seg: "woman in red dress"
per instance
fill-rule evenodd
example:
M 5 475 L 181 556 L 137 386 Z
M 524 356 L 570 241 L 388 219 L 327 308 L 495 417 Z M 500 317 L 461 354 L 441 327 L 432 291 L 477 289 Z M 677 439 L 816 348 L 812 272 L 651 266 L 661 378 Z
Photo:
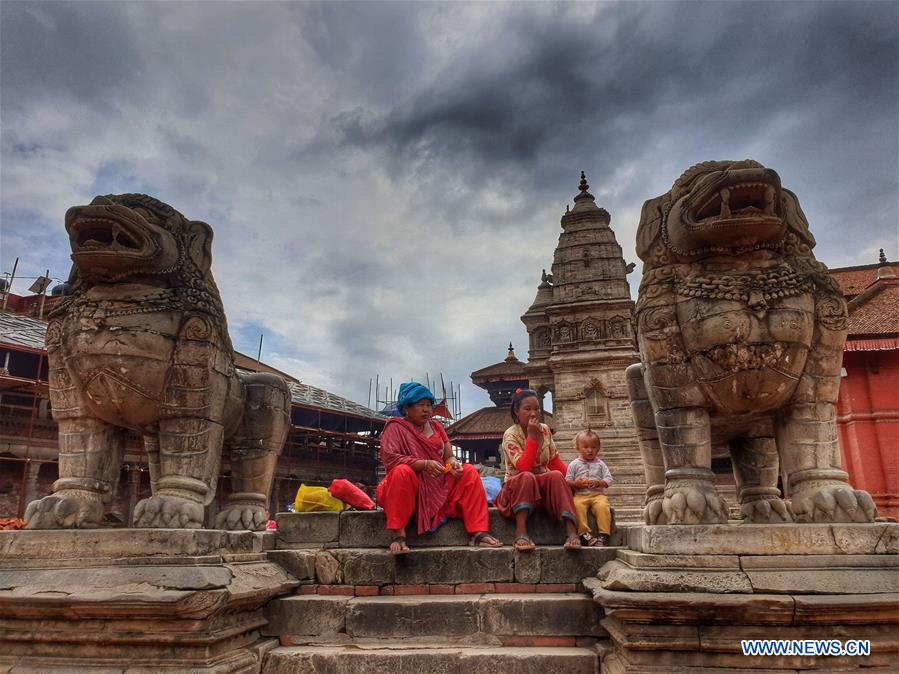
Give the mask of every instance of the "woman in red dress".
M 527 518 L 534 509 L 542 507 L 554 517 L 564 522 L 566 533 L 565 549 L 577 549 L 581 547 L 577 532 L 572 492 L 565 480 L 566 465 L 559 456 L 548 426 L 539 422 L 541 412 L 538 394 L 530 389 L 518 389 L 512 399 L 511 414 L 515 424 L 506 430 L 503 437 L 502 445 L 506 466 L 506 474 L 503 486 L 496 500 L 496 506 L 504 517 L 516 519 L 516 539 L 513 547 L 522 552 L 533 550 L 536 546 L 527 531 Z
M 470 537 L 470 545 L 486 547 L 501 547 L 502 543 L 490 534 L 486 495 L 478 473 L 472 466 L 460 464 L 452 453 L 452 447 L 442 426 L 431 419 L 435 398 L 428 388 L 415 382 L 401 384 L 397 404 L 404 418 L 389 418 L 381 435 L 380 453 L 387 475 L 377 488 L 377 498 L 387 517 L 387 528 L 395 533 L 389 551 L 395 555 L 409 553 L 406 541 L 406 527 L 413 513 L 417 511 L 416 525 L 419 534 L 435 530 L 447 518 L 461 518 Z

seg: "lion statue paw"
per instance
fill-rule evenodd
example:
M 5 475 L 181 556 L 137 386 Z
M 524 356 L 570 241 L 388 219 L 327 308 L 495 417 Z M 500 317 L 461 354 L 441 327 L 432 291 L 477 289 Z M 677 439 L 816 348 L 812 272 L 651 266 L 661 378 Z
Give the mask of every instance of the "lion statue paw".
M 788 503 L 779 498 L 770 498 L 748 501 L 742 503 L 741 508 L 746 523 L 770 524 L 788 523 L 793 521 L 793 516 Z
M 663 525 L 668 523 L 666 515 L 663 509 L 663 498 L 661 493 L 659 495 L 648 499 L 643 510 L 643 515 L 645 524 L 650 525 Z
M 876 515 L 876 507 L 870 495 L 863 490 L 855 490 L 845 482 L 837 482 L 823 486 L 818 485 L 813 488 L 805 490 L 799 489 L 792 499 L 792 508 L 795 521 L 805 523 L 862 523 L 873 522 Z
M 662 503 L 662 508 L 669 524 L 714 524 L 727 522 L 727 508 L 726 503 L 711 483 L 699 481 L 673 481 L 666 485 L 665 493 Z
M 103 515 L 103 507 L 100 495 L 94 492 L 76 489 L 64 489 L 53 494 L 32 502 L 27 507 L 24 517 L 27 529 L 93 528 L 100 528 Z
M 204 510 L 202 505 L 194 501 L 173 495 L 157 494 L 141 501 L 136 504 L 134 512 L 134 526 L 142 528 L 201 528 L 203 524 Z
M 215 520 L 215 527 L 224 530 L 246 530 L 255 531 L 264 530 L 269 518 L 269 513 L 264 507 L 253 505 L 233 505 L 227 507 L 218 513 Z

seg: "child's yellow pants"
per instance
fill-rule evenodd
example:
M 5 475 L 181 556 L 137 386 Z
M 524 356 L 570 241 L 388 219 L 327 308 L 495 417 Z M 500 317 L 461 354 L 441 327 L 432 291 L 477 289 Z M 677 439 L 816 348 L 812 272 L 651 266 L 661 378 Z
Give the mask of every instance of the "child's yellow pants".
M 600 493 L 582 495 L 576 494 L 573 497 L 576 520 L 579 534 L 591 533 L 588 518 L 588 512 L 592 510 L 597 522 L 598 533 L 610 535 L 611 523 L 611 512 L 609 503 L 605 494 Z

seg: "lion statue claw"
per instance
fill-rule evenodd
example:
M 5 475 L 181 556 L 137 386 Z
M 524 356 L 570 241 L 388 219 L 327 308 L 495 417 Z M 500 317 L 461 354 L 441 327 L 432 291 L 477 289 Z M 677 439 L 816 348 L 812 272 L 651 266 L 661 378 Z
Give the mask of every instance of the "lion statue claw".
M 194 529 L 203 527 L 204 509 L 202 505 L 192 500 L 170 495 L 155 495 L 137 502 L 134 511 L 134 523 L 136 527 L 145 528 L 173 528 Z
M 727 504 L 711 483 L 678 481 L 666 484 L 664 497 L 662 501 L 662 508 L 668 524 L 704 524 L 725 523 L 727 519 Z
M 189 220 L 171 206 L 143 194 L 97 196 L 89 205 L 69 208 L 64 219 L 72 251 L 71 294 L 52 312 L 46 334 L 52 414 L 59 427 L 59 478 L 53 485 L 53 494 L 27 506 L 26 528 L 38 529 L 99 527 L 104 506 L 115 494 L 124 455 L 125 432 L 129 430 L 141 434 L 148 457 L 151 497 L 138 503 L 134 514 L 136 527 L 203 527 L 204 509 L 214 498 L 223 457 L 231 471 L 232 498 L 253 508 L 217 518 L 218 526 L 262 529 L 268 516 L 266 508 L 274 471 L 290 425 L 290 392 L 284 380 L 272 374 L 238 372 L 219 293 L 211 273 L 212 230 L 206 223 Z
M 104 513 L 102 500 L 98 495 L 90 491 L 73 489 L 66 489 L 31 502 L 27 506 L 24 519 L 28 522 L 31 528 L 51 529 L 68 528 L 100 528 Z
M 731 458 L 741 508 L 746 522 L 872 522 L 877 512 L 868 493 L 852 490 L 841 467 L 836 428 L 836 408 L 843 348 L 847 332 L 847 307 L 838 287 L 812 253 L 815 242 L 795 194 L 782 187 L 778 173 L 752 160 L 702 162 L 685 171 L 667 193 L 644 203 L 637 235 L 637 253 L 644 263 L 635 314 L 641 362 L 627 368 L 628 388 L 648 485 L 644 519 L 649 524 L 725 523 L 727 511 L 712 482 L 711 456 L 726 452 Z M 793 506 L 782 500 L 778 480 L 781 471 Z M 660 513 L 657 499 L 664 490 Z

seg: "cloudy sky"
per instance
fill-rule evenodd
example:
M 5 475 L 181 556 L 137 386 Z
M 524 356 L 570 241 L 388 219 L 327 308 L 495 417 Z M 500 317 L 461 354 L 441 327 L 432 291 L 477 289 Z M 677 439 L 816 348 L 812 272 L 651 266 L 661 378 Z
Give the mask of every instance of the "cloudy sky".
M 527 309 L 559 236 L 559 221 L 584 169 L 599 203 L 608 210 L 627 261 L 634 261 L 634 235 L 642 202 L 667 190 L 682 170 L 702 160 L 754 158 L 775 169 L 799 198 L 818 241 L 817 257 L 832 267 L 874 263 L 878 248 L 899 259 L 899 74 L 899 2 L 414 3 L 363 2 L 5 2 L 0 3 L 0 153 L 0 273 L 20 257 L 18 275 L 67 277 L 69 264 L 63 212 L 100 194 L 142 191 L 166 201 L 190 218 L 208 221 L 215 229 L 214 266 L 236 348 L 253 355 L 264 332 L 263 360 L 308 382 L 365 404 L 371 376 L 399 380 L 439 373 L 460 384 L 466 413 L 490 402 L 468 379 L 469 372 L 502 359 L 509 340 L 526 357 L 526 333 L 518 317 Z

